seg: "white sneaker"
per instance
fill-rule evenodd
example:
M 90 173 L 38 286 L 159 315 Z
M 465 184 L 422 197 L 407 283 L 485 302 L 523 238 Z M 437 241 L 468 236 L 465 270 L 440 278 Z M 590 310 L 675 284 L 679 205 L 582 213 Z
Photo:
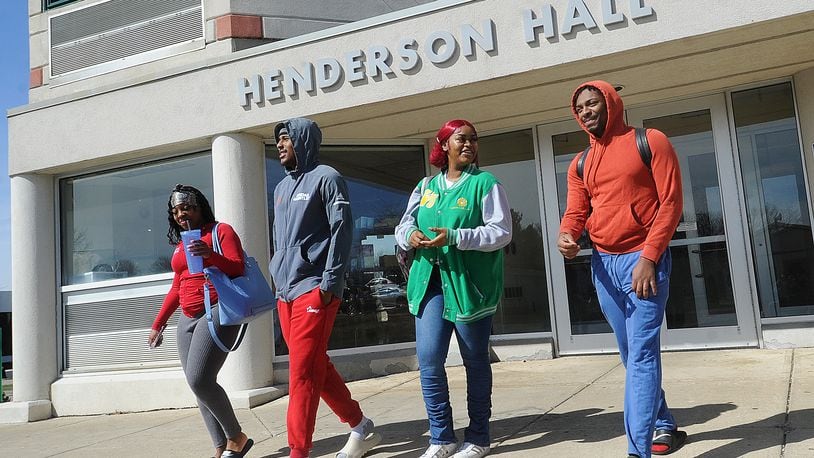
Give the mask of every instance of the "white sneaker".
M 444 458 L 452 456 L 456 452 L 457 448 L 457 443 L 452 443 L 450 444 L 431 444 L 428 448 L 419 458 Z
M 358 426 L 362 431 L 353 430 L 350 434 L 347 442 L 343 448 L 334 456 L 337 458 L 360 458 L 381 442 L 382 436 L 374 431 L 374 423 L 369 419 L 363 416 L 363 422 Z
M 490 446 L 479 446 L 468 442 L 464 442 L 458 450 L 452 457 L 455 458 L 480 458 L 485 456 L 489 454 L 490 450 Z

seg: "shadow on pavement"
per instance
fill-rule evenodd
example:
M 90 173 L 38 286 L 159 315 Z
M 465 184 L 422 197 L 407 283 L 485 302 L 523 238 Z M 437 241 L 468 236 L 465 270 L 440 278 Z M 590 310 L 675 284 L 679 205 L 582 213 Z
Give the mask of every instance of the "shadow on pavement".
M 712 430 L 695 434 L 690 438 L 695 442 L 701 442 L 707 440 L 734 440 L 734 441 L 697 455 L 702 457 L 743 456 L 750 453 L 790 443 L 802 442 L 814 438 L 814 409 L 793 410 L 788 414 L 778 414 L 765 419 L 717 430 Z M 754 429 L 755 431 L 776 429 L 782 431 L 783 435 L 775 434 L 748 434 L 749 429 Z M 796 430 L 797 434 L 789 436 L 788 433 Z M 782 436 L 782 441 L 777 439 Z
M 498 444 L 491 455 L 506 455 L 534 450 L 544 450 L 548 446 L 565 442 L 583 443 L 587 444 L 611 440 L 624 435 L 622 412 L 603 413 L 603 409 L 594 408 L 562 413 L 552 413 L 529 415 L 497 419 L 490 422 L 493 444 Z M 692 434 L 687 443 L 699 443 L 704 441 L 735 440 L 727 444 L 710 449 L 699 456 L 709 457 L 732 456 L 741 456 L 782 445 L 786 435 L 762 434 L 748 434 L 748 430 L 763 431 L 778 429 L 786 431 L 798 430 L 806 433 L 794 435 L 794 441 L 803 441 L 814 438 L 814 429 L 802 429 L 814 424 L 814 409 L 793 411 L 790 415 L 780 414 L 755 422 Z M 382 443 L 365 456 L 372 457 L 382 454 L 397 457 L 414 457 L 423 452 L 428 443 L 427 420 L 423 419 L 381 425 L 376 428 L 383 436 Z M 673 413 L 682 428 L 693 425 L 702 425 L 729 411 L 736 410 L 737 406 L 731 403 L 701 405 L 688 408 L 673 408 Z M 331 456 L 344 445 L 346 435 L 334 436 L 314 442 L 313 456 Z M 266 455 L 265 458 L 280 458 L 288 455 L 288 449 L 282 449 L 277 453 Z M 463 430 L 456 431 L 459 440 L 463 440 Z M 586 454 L 596 454 L 591 449 L 586 447 Z M 789 424 L 789 418 L 794 418 L 797 425 Z M 510 439 L 511 443 L 501 443 Z

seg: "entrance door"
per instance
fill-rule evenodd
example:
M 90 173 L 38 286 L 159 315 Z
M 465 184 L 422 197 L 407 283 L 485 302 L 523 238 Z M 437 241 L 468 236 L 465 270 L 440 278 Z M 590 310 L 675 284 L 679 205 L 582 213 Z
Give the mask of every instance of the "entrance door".
M 736 183 L 736 174 L 729 139 L 724 99 L 722 95 L 631 110 L 627 114 L 629 125 L 660 129 L 669 137 L 677 152 L 682 173 L 684 200 L 683 216 L 670 244 L 673 258 L 673 270 L 662 341 L 663 348 L 701 348 L 757 345 L 755 318 L 748 281 L 746 249 Z M 590 242 L 585 236 L 581 241 L 583 249 L 575 260 L 566 261 L 552 254 L 552 281 L 560 280 L 559 296 L 554 296 L 558 342 L 561 353 L 616 351 L 615 340 L 599 309 L 590 279 Z M 551 182 L 553 189 L 543 195 L 559 197 L 557 202 L 545 201 L 550 250 L 556 254 L 556 237 L 560 218 L 565 209 L 567 167 L 573 157 L 587 145 L 587 137 L 574 122 L 539 127 L 543 167 L 543 183 Z

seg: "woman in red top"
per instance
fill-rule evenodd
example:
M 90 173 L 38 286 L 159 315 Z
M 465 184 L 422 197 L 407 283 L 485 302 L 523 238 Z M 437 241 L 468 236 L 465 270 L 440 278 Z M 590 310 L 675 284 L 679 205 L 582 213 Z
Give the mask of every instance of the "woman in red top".
M 180 235 L 181 230 L 200 229 L 201 238 L 190 243 L 186 249 L 193 255 L 202 257 L 204 267 L 215 266 L 231 277 L 242 275 L 244 270 L 243 250 L 239 238 L 230 225 L 219 223 L 218 232 L 222 255 L 212 250 L 212 230 L 216 223 L 210 204 L 202 193 L 196 188 L 178 184 L 172 192 L 168 204 L 169 229 L 167 234 L 170 244 L 176 247 L 170 263 L 174 272 L 173 283 L 153 324 L 148 342 L 152 348 L 161 344 L 161 332 L 170 317 L 180 305 L 182 312 L 177 325 L 177 338 L 178 350 L 184 372 L 189 385 L 197 399 L 200 410 L 216 449 L 215 457 L 242 457 L 254 443 L 241 429 L 225 391 L 217 382 L 217 375 L 228 355 L 216 346 L 209 331 L 204 311 L 204 285 L 206 279 L 203 273 L 190 273 Z M 218 307 L 214 305 L 212 311 L 216 332 L 223 342 L 234 342 L 240 326 L 219 326 Z M 209 288 L 211 304 L 217 303 L 217 295 L 213 288 Z

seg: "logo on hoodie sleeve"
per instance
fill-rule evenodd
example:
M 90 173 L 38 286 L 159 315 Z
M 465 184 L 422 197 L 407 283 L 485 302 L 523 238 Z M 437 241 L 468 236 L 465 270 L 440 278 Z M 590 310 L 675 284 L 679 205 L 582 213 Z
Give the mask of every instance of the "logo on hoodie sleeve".
M 336 198 L 333 203 L 333 206 L 341 205 L 350 203 L 342 193 L 341 192 L 337 194 Z

